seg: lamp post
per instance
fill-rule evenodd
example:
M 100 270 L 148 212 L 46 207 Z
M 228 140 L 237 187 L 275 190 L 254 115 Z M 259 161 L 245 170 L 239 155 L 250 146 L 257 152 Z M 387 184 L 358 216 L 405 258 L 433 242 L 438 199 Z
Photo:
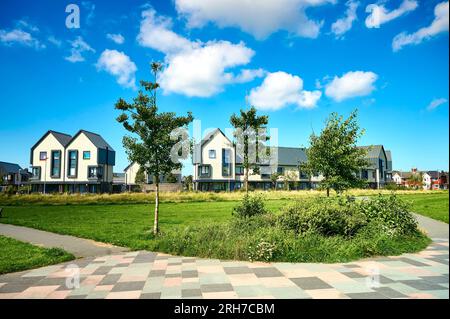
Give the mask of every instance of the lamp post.
M 47 160 L 48 158 L 46 154 L 45 155 L 41 160 L 45 161 L 44 168 L 44 179 L 43 190 L 43 194 L 46 194 L 46 180 L 47 164 Z

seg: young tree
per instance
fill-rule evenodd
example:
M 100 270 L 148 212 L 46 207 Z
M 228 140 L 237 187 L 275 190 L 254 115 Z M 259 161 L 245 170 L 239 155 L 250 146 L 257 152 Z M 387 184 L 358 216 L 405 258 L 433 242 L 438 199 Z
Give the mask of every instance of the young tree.
M 155 185 L 155 199 L 154 222 L 153 234 L 158 234 L 159 230 L 158 218 L 159 210 L 159 176 L 169 174 L 172 170 L 181 168 L 181 163 L 177 160 L 173 158 L 173 149 L 181 142 L 179 136 L 174 137 L 173 132 L 186 127 L 193 119 L 192 115 L 189 111 L 187 116 L 177 116 L 172 112 L 162 112 L 158 113 L 156 95 L 159 85 L 157 82 L 157 75 L 162 70 L 162 65 L 156 61 L 151 64 L 151 70 L 154 76 L 154 82 L 141 81 L 140 84 L 150 94 L 144 94 L 141 89 L 136 97 L 131 104 L 120 98 L 115 105 L 115 108 L 123 112 L 116 120 L 122 124 L 127 131 L 133 134 L 133 136 L 124 136 L 123 143 L 127 154 L 130 161 L 135 162 L 145 169 L 146 174 L 153 177 Z
M 191 191 L 193 188 L 193 176 L 191 175 L 189 175 L 184 178 L 183 183 L 184 189 L 189 190 L 187 191 Z
M 169 173 L 166 179 L 168 183 L 177 183 L 177 181 L 178 181 L 176 177 L 173 173 Z
M 140 184 L 144 184 L 145 182 L 145 168 L 141 166 L 138 170 L 135 177 L 135 183 Z
M 366 154 L 365 150 L 356 146 L 358 139 L 364 134 L 364 130 L 360 130 L 357 120 L 357 109 L 345 120 L 336 113 L 332 113 L 326 122 L 325 128 L 322 130 L 320 135 L 312 134 L 310 137 L 310 146 L 306 151 L 308 161 L 300 166 L 301 170 L 311 175 L 320 172 L 324 178 L 320 183 L 321 188 L 327 190 L 327 197 L 330 193 L 330 189 L 334 189 L 338 193 L 353 187 L 361 187 L 366 183 L 358 177 L 361 169 L 367 166 L 368 162 L 365 158 Z
M 268 122 L 268 116 L 257 116 L 257 110 L 252 106 L 249 111 L 240 110 L 240 115 L 232 114 L 230 121 L 231 125 L 236 129 L 235 133 L 235 137 L 242 141 L 242 150 L 244 173 L 244 185 L 246 193 L 248 193 L 248 184 L 249 170 L 252 166 L 254 172 L 258 172 L 259 167 L 256 165 L 258 162 L 258 149 L 260 141 L 259 140 L 259 129 L 265 129 Z M 255 154 L 254 163 L 250 163 L 250 152 L 253 148 Z
M 285 190 L 290 190 L 290 186 L 291 182 L 293 184 L 296 182 L 297 176 L 295 172 L 291 170 L 286 170 L 284 174 L 282 176 L 284 183 Z
M 408 179 L 408 183 L 416 189 L 422 186 L 423 186 L 423 173 L 421 172 L 416 172 L 418 171 L 414 172 L 411 175 Z
M 281 175 L 277 172 L 275 172 L 270 175 L 270 177 L 271 183 L 274 190 L 276 190 L 277 182 L 280 176 Z

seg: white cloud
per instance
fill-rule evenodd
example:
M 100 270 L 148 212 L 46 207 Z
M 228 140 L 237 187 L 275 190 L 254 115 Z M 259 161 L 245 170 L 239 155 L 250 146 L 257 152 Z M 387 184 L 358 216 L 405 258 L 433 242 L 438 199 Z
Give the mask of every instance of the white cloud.
M 58 47 L 61 47 L 62 45 L 62 41 L 58 39 L 51 35 L 52 36 L 50 36 L 46 39 L 51 43 Z
M 290 105 L 296 105 L 303 108 L 314 108 L 321 96 L 321 91 L 307 91 L 303 90 L 303 80 L 298 76 L 293 75 L 280 71 L 272 73 L 268 74 L 261 85 L 251 90 L 249 97 L 250 103 L 259 109 L 268 110 L 277 110 Z
M 357 17 L 356 11 L 360 4 L 360 3 L 361 2 L 350 0 L 346 2 L 347 10 L 346 8 L 345 16 L 339 19 L 332 24 L 331 29 L 334 34 L 335 34 L 336 38 L 342 38 L 344 34 L 350 30 L 354 21 L 358 18 Z
M 105 36 L 107 36 L 107 38 L 111 40 L 117 44 L 123 44 L 125 42 L 125 38 L 120 34 L 113 34 L 109 33 Z
M 255 52 L 247 47 L 242 42 L 238 44 L 233 44 L 227 41 L 214 41 L 209 42 L 198 48 L 191 50 L 183 51 L 165 58 L 168 65 L 161 74 L 159 81 L 164 92 L 181 93 L 188 96 L 209 97 L 222 91 L 224 85 L 233 82 L 233 74 L 226 72 L 226 69 L 241 65 L 248 64 Z
M 256 78 L 258 78 L 263 77 L 266 73 L 266 71 L 261 68 L 257 69 L 242 69 L 239 75 L 238 75 L 234 78 L 234 82 L 237 83 L 244 83 L 252 81 Z
M 157 16 L 154 9 L 151 8 L 142 12 L 142 20 L 140 26 L 140 32 L 137 38 L 139 44 L 145 47 L 149 47 L 167 54 L 194 48 L 195 44 L 189 40 L 177 34 L 171 30 L 172 26 L 172 22 L 170 18 Z
M 349 98 L 360 96 L 365 96 L 370 94 L 375 88 L 374 83 L 378 77 L 375 73 L 371 72 L 355 71 L 351 71 L 346 73 L 341 77 L 335 76 L 332 81 L 327 84 L 326 87 L 325 94 L 329 97 L 333 99 L 338 102 Z
M 65 57 L 66 60 L 73 63 L 80 62 L 84 61 L 85 59 L 83 55 L 83 53 L 88 52 L 95 52 L 95 50 L 86 43 L 81 36 L 79 36 L 74 40 L 69 42 L 71 45 L 71 52 L 70 56 Z
M 366 8 L 366 12 L 371 14 L 365 19 L 365 24 L 367 28 L 379 28 L 383 24 L 395 19 L 411 11 L 415 10 L 418 6 L 417 1 L 413 0 L 404 0 L 398 8 L 391 11 L 388 11 L 383 4 L 369 4 Z
M 412 34 L 408 34 L 404 32 L 397 35 L 393 40 L 392 45 L 393 51 L 397 51 L 401 49 L 404 45 L 415 45 L 419 44 L 423 41 L 435 36 L 440 33 L 444 32 L 448 32 L 449 28 L 449 1 L 437 4 L 434 10 L 434 19 L 431 25 L 422 28 Z
M 177 93 L 189 96 L 208 97 L 221 92 L 226 84 L 233 83 L 240 83 L 249 81 L 260 75 L 261 71 L 247 70 L 236 76 L 229 69 L 248 64 L 255 53 L 242 42 L 235 44 L 225 41 L 211 41 L 204 43 L 200 41 L 192 41 L 171 31 L 172 23 L 171 18 L 157 16 L 155 11 L 151 8 L 143 11 L 139 34 L 137 38 L 140 45 L 157 50 L 165 54 L 165 61 L 166 67 L 160 75 L 159 81 L 164 93 Z
M 38 40 L 39 39 L 34 38 L 32 34 L 28 32 L 24 31 L 20 29 L 15 29 L 8 31 L 0 29 L 0 41 L 2 44 L 10 46 L 14 44 L 19 44 L 24 46 L 31 47 L 37 50 L 47 47 Z
M 106 49 L 102 53 L 96 65 L 98 70 L 103 70 L 115 76 L 119 84 L 124 87 L 135 89 L 135 75 L 137 68 L 134 62 L 124 53 L 116 50 L 112 50 Z
M 84 1 L 81 3 L 83 7 L 87 12 L 86 19 L 86 23 L 87 25 L 91 25 L 92 23 L 92 21 L 95 16 L 95 11 L 96 5 L 89 1 Z
M 24 19 L 17 21 L 16 26 L 21 29 L 26 29 L 30 31 L 31 32 L 39 32 L 39 28 L 31 23 Z
M 261 0 L 257 1 L 241 0 L 175 0 L 176 9 L 179 14 L 187 18 L 188 26 L 192 28 L 201 27 L 209 22 L 213 22 L 220 27 L 238 27 L 243 31 L 251 34 L 258 39 L 263 39 L 271 34 L 281 30 L 284 30 L 302 37 L 317 38 L 324 21 L 316 21 L 311 19 L 306 15 L 305 10 L 310 7 L 320 6 L 329 3 L 335 4 L 336 0 Z
M 432 110 L 436 109 L 439 106 L 447 102 L 448 102 L 448 100 L 444 98 L 439 98 L 431 101 L 429 105 L 427 106 L 427 110 L 431 111 Z

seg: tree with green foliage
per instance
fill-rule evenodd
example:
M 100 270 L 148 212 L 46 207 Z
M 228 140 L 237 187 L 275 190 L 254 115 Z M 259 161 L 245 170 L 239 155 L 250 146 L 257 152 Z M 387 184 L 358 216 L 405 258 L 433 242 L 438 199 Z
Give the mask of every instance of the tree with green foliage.
M 277 183 L 280 176 L 281 175 L 277 172 L 275 172 L 270 175 L 270 179 L 273 189 L 276 190 Z
M 365 158 L 366 154 L 366 150 L 360 148 L 356 145 L 359 138 L 364 134 L 364 130 L 360 130 L 357 120 L 357 110 L 354 110 L 347 119 L 333 112 L 327 120 L 325 126 L 319 136 L 313 132 L 310 137 L 310 147 L 306 150 L 307 162 L 300 165 L 300 170 L 311 175 L 321 172 L 323 179 L 320 183 L 320 188 L 326 189 L 328 197 L 331 189 L 335 190 L 338 194 L 349 188 L 365 186 L 365 182 L 359 178 L 360 170 L 369 165 Z
M 258 148 L 261 141 L 259 141 L 259 132 L 261 129 L 265 129 L 268 123 L 268 116 L 258 116 L 256 108 L 252 107 L 247 111 L 240 109 L 240 115 L 232 114 L 230 121 L 231 125 L 236 129 L 235 133 L 235 137 L 242 142 L 241 148 L 242 148 L 243 164 L 244 170 L 244 185 L 246 193 L 248 193 L 248 181 L 250 168 L 252 168 L 254 173 L 258 173 L 259 171 L 257 164 L 259 160 L 258 156 L 259 156 Z M 251 150 L 254 150 L 255 156 L 252 160 L 255 162 L 250 164 L 250 154 Z M 268 136 L 264 138 L 268 141 Z
M 138 184 L 144 184 L 145 182 L 145 168 L 141 166 L 138 170 L 135 177 L 135 183 Z
M 284 174 L 282 176 L 284 183 L 285 190 L 289 191 L 290 190 L 290 186 L 292 183 L 295 187 L 295 185 L 297 178 L 297 173 L 291 170 L 286 170 Z
M 423 186 L 423 174 L 422 172 L 414 171 L 408 179 L 408 184 L 417 189 L 422 186 Z
M 125 150 L 130 161 L 138 163 L 144 169 L 146 174 L 153 177 L 155 185 L 155 199 L 154 222 L 153 233 L 158 235 L 159 229 L 158 219 L 159 211 L 159 177 L 170 173 L 175 169 L 181 169 L 182 164 L 177 160 L 172 159 L 173 149 L 182 142 L 178 136 L 174 136 L 174 131 L 184 128 L 193 121 L 192 113 L 188 112 L 187 116 L 177 116 L 172 112 L 158 112 L 156 95 L 159 85 L 157 82 L 157 76 L 163 66 L 158 62 L 153 62 L 150 67 L 154 77 L 154 82 L 142 81 L 139 84 L 150 94 L 145 94 L 141 89 L 131 104 L 120 98 L 115 105 L 116 109 L 122 111 L 121 115 L 116 119 L 127 131 L 133 134 L 132 136 L 124 136 L 123 143 Z
M 167 183 L 177 183 L 177 181 L 178 181 L 176 177 L 173 173 L 169 173 L 166 179 Z
M 191 191 L 193 188 L 193 176 L 191 175 L 187 175 L 189 176 L 185 176 L 184 180 L 183 178 L 183 183 L 184 189 L 189 190 L 187 191 Z

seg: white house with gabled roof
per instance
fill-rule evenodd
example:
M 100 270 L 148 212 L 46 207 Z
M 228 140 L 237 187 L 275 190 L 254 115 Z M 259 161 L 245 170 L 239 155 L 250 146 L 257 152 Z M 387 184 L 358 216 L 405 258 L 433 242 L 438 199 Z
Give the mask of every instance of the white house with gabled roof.
M 233 142 L 218 128 L 209 133 L 198 143 L 194 145 L 192 160 L 194 165 L 193 174 L 194 189 L 202 191 L 222 191 L 239 189 L 243 187 L 245 170 L 242 164 L 243 160 L 237 153 Z M 256 189 L 285 188 L 289 182 L 289 189 L 307 189 L 316 188 L 318 184 L 323 178 L 320 174 L 309 176 L 300 170 L 299 165 L 307 161 L 306 149 L 293 147 L 269 147 L 271 155 L 269 161 L 265 163 L 257 163 L 260 172 L 254 173 L 252 169 L 249 170 L 249 187 Z M 374 145 L 372 146 L 361 146 L 367 150 L 366 158 L 369 164 L 365 169 L 361 170 L 360 177 L 368 182 L 368 186 L 374 188 L 381 188 L 392 179 L 392 160 L 390 151 L 385 151 L 383 145 Z M 278 175 L 275 186 L 271 176 Z
M 115 164 L 115 151 L 100 135 L 84 130 L 80 130 L 73 137 L 67 134 L 53 131 L 49 131 L 43 135 L 31 149 L 30 155 L 31 169 L 32 175 L 29 182 L 32 187 L 32 191 L 47 193 L 54 192 L 75 192 L 88 193 L 110 192 L 113 178 L 113 168 Z

